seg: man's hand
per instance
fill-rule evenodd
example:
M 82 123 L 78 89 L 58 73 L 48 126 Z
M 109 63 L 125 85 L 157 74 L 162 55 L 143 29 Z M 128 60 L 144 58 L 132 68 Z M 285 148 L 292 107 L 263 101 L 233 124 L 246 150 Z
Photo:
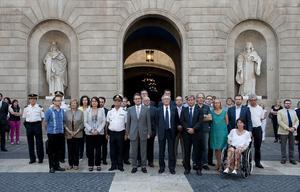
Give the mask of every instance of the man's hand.
M 110 135 L 106 134 L 106 139 L 109 140 L 109 136 Z
M 211 114 L 206 114 L 208 115 L 204 115 L 204 121 L 211 121 L 212 119 L 212 118 Z
M 150 134 L 148 134 L 147 139 L 151 138 L 150 137 Z
M 124 139 L 125 141 L 128 140 L 128 136 L 129 135 L 125 134 Z
M 187 132 L 190 134 L 194 134 L 194 128 L 187 128 Z
M 183 129 L 181 125 L 178 125 L 177 128 L 178 131 L 181 132 L 182 132 Z

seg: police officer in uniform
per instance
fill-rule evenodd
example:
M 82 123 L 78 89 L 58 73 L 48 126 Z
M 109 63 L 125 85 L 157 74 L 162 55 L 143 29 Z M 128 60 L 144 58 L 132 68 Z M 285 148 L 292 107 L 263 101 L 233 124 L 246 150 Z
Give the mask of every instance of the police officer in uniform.
M 37 153 L 38 161 L 38 163 L 43 163 L 44 155 L 43 141 L 42 128 L 42 121 L 44 117 L 44 111 L 42 106 L 38 104 L 37 103 L 37 95 L 35 94 L 29 94 L 28 96 L 29 102 L 30 104 L 24 108 L 23 115 L 24 120 L 25 118 L 24 124 L 26 131 L 30 159 L 29 164 L 35 163 L 36 162 L 36 158 L 34 146 L 34 141 L 35 139 Z
M 109 138 L 110 150 L 110 155 L 112 164 L 110 169 L 108 170 L 111 171 L 118 169 L 121 171 L 124 171 L 123 164 L 123 155 L 124 141 L 127 140 L 127 136 L 125 132 L 126 123 L 127 119 L 127 112 L 121 107 L 122 99 L 123 99 L 121 95 L 115 95 L 113 98 L 114 104 L 114 108 L 109 111 L 107 115 L 107 127 L 106 131 L 108 140 Z

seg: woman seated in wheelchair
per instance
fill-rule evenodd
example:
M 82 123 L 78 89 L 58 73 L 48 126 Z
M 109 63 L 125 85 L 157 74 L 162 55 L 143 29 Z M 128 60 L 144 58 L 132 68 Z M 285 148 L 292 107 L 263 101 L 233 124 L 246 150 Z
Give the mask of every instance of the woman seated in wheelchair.
M 223 173 L 229 173 L 231 169 L 232 170 L 232 174 L 237 174 L 237 170 L 240 166 L 240 160 L 242 153 L 243 152 L 247 149 L 251 141 L 251 133 L 246 130 L 245 127 L 245 121 L 242 119 L 238 119 L 236 122 L 236 126 L 237 128 L 231 130 L 228 136 L 228 144 L 227 159 L 227 163 L 226 168 Z

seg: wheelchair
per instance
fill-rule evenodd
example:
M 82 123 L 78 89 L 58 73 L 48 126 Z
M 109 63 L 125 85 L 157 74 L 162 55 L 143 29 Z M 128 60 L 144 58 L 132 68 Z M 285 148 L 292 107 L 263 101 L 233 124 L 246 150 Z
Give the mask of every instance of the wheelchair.
M 239 174 L 242 178 L 246 178 L 250 176 L 252 172 L 254 167 L 254 163 L 253 158 L 251 147 L 251 142 L 244 152 L 242 152 L 239 165 L 240 165 L 239 169 L 237 170 L 238 176 Z M 231 173 L 224 173 L 225 168 L 226 170 L 227 164 L 227 154 L 228 146 L 222 150 L 221 159 L 222 175 L 227 175 Z

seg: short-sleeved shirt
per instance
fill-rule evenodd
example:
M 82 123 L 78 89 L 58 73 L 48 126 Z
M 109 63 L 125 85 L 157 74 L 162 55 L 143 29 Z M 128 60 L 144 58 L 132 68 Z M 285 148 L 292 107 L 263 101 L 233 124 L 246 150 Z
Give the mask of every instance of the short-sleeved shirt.
M 229 134 L 228 136 L 228 140 L 231 141 L 231 145 L 237 148 L 240 147 L 244 147 L 244 148 L 248 147 L 251 141 L 251 134 L 247 131 L 245 131 L 242 135 L 238 135 L 237 133 L 237 129 L 232 129 Z
M 122 107 L 117 110 L 114 108 L 109 111 L 108 112 L 107 117 L 107 121 L 109 124 L 108 128 L 110 131 L 114 131 L 119 132 L 125 130 L 125 125 L 127 121 L 127 113 Z
M 35 122 L 42 121 L 42 120 L 44 117 L 45 116 L 43 108 L 38 104 L 36 104 L 33 106 L 30 104 L 24 108 L 23 115 L 22 117 L 25 118 L 26 123 L 27 122 Z
M 50 107 L 46 112 L 45 116 L 45 120 L 47 123 L 47 133 L 50 134 L 57 134 L 64 133 L 64 111 L 63 109 L 55 110 L 54 108 Z
M 258 127 L 260 127 L 262 124 L 262 119 L 264 119 L 264 112 L 261 106 L 257 105 L 258 106 L 252 107 L 251 105 L 247 106 L 249 107 L 251 113 L 251 117 L 252 123 L 253 128 Z

